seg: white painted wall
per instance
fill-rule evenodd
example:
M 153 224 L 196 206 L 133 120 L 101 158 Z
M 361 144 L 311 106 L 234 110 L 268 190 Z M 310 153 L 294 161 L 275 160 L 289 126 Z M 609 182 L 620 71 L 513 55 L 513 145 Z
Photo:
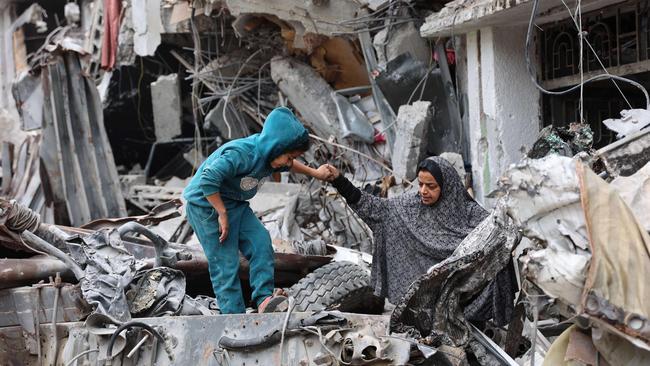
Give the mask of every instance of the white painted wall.
M 490 27 L 471 32 L 466 35 L 465 49 L 467 64 L 466 70 L 470 147 L 473 179 L 476 198 L 488 206 L 492 203 L 484 197 L 496 188 L 496 182 L 507 167 L 521 158 L 524 152 L 530 149 L 538 134 L 540 123 L 540 94 L 532 83 L 526 70 L 524 54 L 525 27 Z
M 4 2 L 0 0 L 0 143 L 4 141 L 9 141 L 18 146 L 22 141 L 26 135 L 20 128 L 19 115 L 11 91 L 12 83 L 15 77 L 14 67 L 13 42 L 13 33 L 8 31 L 15 18 L 14 4 L 8 1 Z
M 8 30 L 14 20 L 14 7 L 12 3 L 8 2 L 0 2 L 0 59 L 3 61 L 0 61 L 0 108 L 13 108 L 15 112 L 15 104 L 11 92 L 11 84 L 15 76 L 14 70 L 13 41 L 13 33 Z

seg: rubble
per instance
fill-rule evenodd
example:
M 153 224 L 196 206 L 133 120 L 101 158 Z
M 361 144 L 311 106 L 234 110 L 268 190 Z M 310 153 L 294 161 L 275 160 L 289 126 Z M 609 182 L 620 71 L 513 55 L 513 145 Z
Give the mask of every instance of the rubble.
M 274 81 L 295 107 L 309 127 L 315 131 L 317 135 L 327 138 L 331 136 L 340 137 L 339 127 L 334 123 L 337 119 L 336 106 L 330 96 L 333 90 L 318 74 L 313 68 L 290 59 L 277 57 L 271 61 L 271 75 Z
M 610 182 L 611 187 L 616 190 L 619 195 L 633 212 L 636 218 L 646 231 L 650 232 L 650 212 L 647 208 L 647 203 L 650 202 L 650 162 L 629 177 L 620 176 Z
M 430 129 L 433 113 L 430 102 L 415 102 L 411 105 L 404 105 L 400 107 L 396 123 L 397 130 L 392 161 L 396 176 L 405 177 L 410 180 L 415 178 L 417 164 L 425 157 L 426 149 L 426 145 L 422 142 L 427 140 Z
M 637 347 L 647 350 L 649 344 L 641 321 L 632 326 L 631 319 L 645 319 L 650 312 L 639 303 L 644 293 L 643 285 L 629 277 L 630 273 L 638 274 L 650 259 L 646 249 L 649 238 L 648 234 L 615 190 L 622 184 L 609 185 L 583 164 L 573 159 L 556 155 L 551 155 L 539 160 L 526 161 L 510 169 L 500 184 L 506 192 L 508 211 L 525 235 L 536 243 L 521 259 L 524 265 L 522 274 L 534 287 L 527 290 L 537 294 L 537 287 L 547 298 L 569 307 L 559 312 L 568 317 L 577 315 L 584 318 L 592 336 L 583 341 L 585 347 L 595 347 L 610 364 L 620 364 L 626 356 L 607 353 L 598 340 L 604 333 L 620 342 L 632 342 Z M 568 338 L 559 337 L 547 356 L 549 361 L 565 353 L 569 356 L 573 341 L 569 341 L 569 348 L 558 348 Z M 624 247 L 615 243 L 627 242 Z
M 169 74 L 171 75 L 160 76 L 157 81 L 151 84 L 153 115 L 155 128 L 156 140 L 161 141 L 167 141 L 181 134 L 182 114 L 180 90 L 180 85 L 177 74 Z
M 260 1 L 82 0 L 76 3 L 43 6 L 33 3 L 1 5 L 3 80 L 0 218 L 0 360 L 9 364 L 213 364 L 482 364 L 646 364 L 650 362 L 649 311 L 644 281 L 649 275 L 650 132 L 646 110 L 632 107 L 641 103 L 626 92 L 620 118 L 605 118 L 623 104 L 585 93 L 584 103 L 559 99 L 560 90 L 579 82 L 575 70 L 549 79 L 559 66 L 543 64 L 548 41 L 543 36 L 536 82 L 556 94 L 542 96 L 532 84 L 524 62 L 513 55 L 521 18 L 504 28 L 495 21 L 506 12 L 516 18 L 535 3 L 371 1 Z M 397 305 L 374 296 L 371 280 L 373 233 L 331 186 L 286 171 L 265 180 L 249 204 L 271 236 L 275 254 L 275 284 L 290 295 L 282 314 L 256 314 L 250 306 L 246 315 L 221 315 L 209 281 L 207 260 L 183 212 L 182 191 L 203 160 L 223 143 L 259 132 L 267 115 L 277 106 L 291 107 L 310 133 L 311 149 L 298 159 L 308 165 L 332 164 L 366 193 L 390 199 L 417 190 L 415 167 L 425 156 L 438 155 L 450 161 L 468 188 L 492 212 L 452 253 L 415 282 Z M 646 55 L 619 48 L 593 52 L 613 75 L 642 69 Z M 508 286 L 519 290 L 518 300 L 508 297 L 492 318 L 477 321 L 468 304 L 508 294 Z M 546 4 L 536 24 L 549 35 L 560 14 Z M 240 278 L 248 302 L 249 263 L 240 256 Z M 596 73 L 591 55 L 582 55 L 589 63 L 583 73 Z M 499 189 L 484 197 L 499 176 Z M 619 55 L 614 66 L 607 54 Z M 591 24 L 584 31 L 599 34 Z M 600 9 L 591 1 L 585 9 Z
M 609 175 L 613 177 L 624 176 L 630 176 L 643 167 L 650 159 L 650 129 L 645 129 L 624 138 L 602 148 L 596 152 L 595 157 L 599 158 L 603 163 Z
M 547 126 L 540 132 L 536 142 L 533 145 L 531 149 L 527 154 L 528 158 L 537 159 L 553 153 L 571 157 L 581 152 L 590 150 L 593 143 L 593 132 L 589 126 L 582 124 L 574 124 L 569 124 L 569 127 L 563 127 L 557 128 L 553 126 Z
M 632 109 L 628 110 L 624 110 L 620 111 L 621 119 L 607 119 L 603 121 L 604 125 L 611 130 L 617 132 L 617 137 L 622 138 L 631 134 L 639 131 L 647 126 L 650 122 L 650 111 L 643 109 Z
M 525 161 L 511 168 L 504 176 L 500 182 L 501 187 L 509 192 L 506 199 L 509 214 L 528 238 L 543 241 L 543 247 L 536 250 L 530 250 L 519 260 L 523 262 L 525 273 L 548 294 L 565 302 L 575 308 L 580 304 L 580 294 L 586 280 L 587 270 L 591 255 L 589 250 L 587 229 L 581 206 L 579 182 L 576 170 L 576 162 L 570 158 L 551 155 L 542 159 Z
M 116 170 L 110 145 L 104 129 L 99 96 L 91 80 L 81 74 L 79 57 L 77 53 L 68 51 L 61 55 L 53 55 L 47 67 L 41 70 L 45 96 L 43 126 L 43 141 L 41 145 L 41 154 L 45 162 L 44 168 L 48 177 L 56 201 L 65 203 L 70 223 L 80 225 L 99 218 L 125 216 L 126 208 L 119 187 Z
M 417 60 L 428 66 L 432 60 L 432 52 L 428 44 L 427 40 L 421 37 L 419 32 L 413 22 L 399 25 L 390 28 L 386 28 L 378 32 L 373 39 L 373 44 L 376 51 L 379 63 L 384 65 L 390 60 L 392 60 L 405 53 L 409 54 Z
M 132 21 L 134 33 L 134 50 L 137 55 L 142 56 L 153 56 L 161 41 L 161 35 L 163 28 L 161 17 L 161 0 L 133 0 L 131 6 Z
M 244 14 L 268 14 L 278 18 L 290 25 L 295 36 L 294 43 L 298 44 L 302 42 L 302 37 L 309 33 L 332 35 L 336 33 L 348 33 L 352 27 L 342 25 L 345 21 L 354 19 L 358 12 L 360 7 L 359 3 L 351 0 L 345 0 L 336 2 L 315 0 L 307 2 L 291 0 L 278 1 L 272 4 L 259 0 L 252 1 L 232 0 L 226 0 L 226 6 L 235 17 Z

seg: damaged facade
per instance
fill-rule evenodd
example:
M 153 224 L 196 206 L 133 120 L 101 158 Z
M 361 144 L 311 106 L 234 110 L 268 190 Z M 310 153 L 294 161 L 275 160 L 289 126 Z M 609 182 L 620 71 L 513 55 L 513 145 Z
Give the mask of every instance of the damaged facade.
M 377 0 L 247 1 L 119 0 L 37 1 L 0 2 L 0 123 L 2 180 L 0 202 L 0 364 L 21 365 L 270 364 L 285 365 L 469 365 L 645 364 L 650 361 L 650 295 L 643 284 L 650 266 L 650 146 L 648 80 L 648 10 L 645 2 L 484 1 L 462 0 L 426 2 Z M 446 258 L 419 277 L 396 305 L 374 295 L 371 280 L 373 232 L 331 185 L 288 172 L 279 173 L 263 185 L 249 205 L 273 238 L 276 287 L 285 289 L 290 298 L 278 314 L 222 315 L 209 282 L 208 261 L 184 213 L 182 191 L 205 158 L 226 142 L 260 132 L 269 113 L 278 106 L 289 106 L 309 131 L 312 146 L 301 159 L 310 167 L 331 163 L 366 193 L 389 199 L 417 189 L 418 162 L 436 154 L 451 163 L 475 199 L 492 212 Z M 468 321 L 462 307 L 479 296 L 504 268 L 516 269 L 517 296 L 512 313 L 500 314 L 506 324 Z M 242 254 L 239 269 L 246 299 L 250 301 L 249 264 Z

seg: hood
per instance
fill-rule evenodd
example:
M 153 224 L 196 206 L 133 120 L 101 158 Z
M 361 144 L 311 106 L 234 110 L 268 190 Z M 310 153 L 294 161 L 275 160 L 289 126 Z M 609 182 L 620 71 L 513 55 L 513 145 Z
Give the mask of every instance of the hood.
M 288 151 L 295 149 L 310 138 L 306 129 L 289 109 L 285 107 L 280 107 L 273 110 L 266 119 L 262 131 L 259 136 L 257 147 L 263 157 L 269 161 Z

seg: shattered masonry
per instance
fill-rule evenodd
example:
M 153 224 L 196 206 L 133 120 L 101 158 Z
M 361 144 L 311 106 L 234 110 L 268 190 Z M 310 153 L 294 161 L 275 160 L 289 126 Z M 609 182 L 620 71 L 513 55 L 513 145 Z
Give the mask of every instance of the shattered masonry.
M 650 23 L 645 1 L 582 1 L 565 7 L 546 1 L 281 0 L 277 1 L 83 0 L 68 2 L 31 0 L 0 2 L 0 311 L 0 365 L 276 364 L 281 365 L 570 365 L 650 365 L 650 291 L 646 286 L 650 264 L 650 57 L 645 46 Z M 208 260 L 185 216 L 182 191 L 205 158 L 225 142 L 260 132 L 268 114 L 279 105 L 291 108 L 310 133 L 311 149 L 300 159 L 313 168 L 329 162 L 366 193 L 390 199 L 417 191 L 417 163 L 431 155 L 442 156 L 458 171 L 469 194 L 491 212 L 452 253 L 414 281 L 396 305 L 376 296 L 372 286 L 373 232 L 331 185 L 290 173 L 278 174 L 264 183 L 249 204 L 273 239 L 276 287 L 284 289 L 292 300 L 280 306 L 284 313 L 221 315 L 209 281 Z M 515 310 L 494 309 L 495 317 L 483 322 L 468 321 L 467 307 L 488 295 L 509 300 Z M 240 275 L 248 300 L 249 263 L 240 255 Z M 515 293 L 494 283 L 512 283 Z

